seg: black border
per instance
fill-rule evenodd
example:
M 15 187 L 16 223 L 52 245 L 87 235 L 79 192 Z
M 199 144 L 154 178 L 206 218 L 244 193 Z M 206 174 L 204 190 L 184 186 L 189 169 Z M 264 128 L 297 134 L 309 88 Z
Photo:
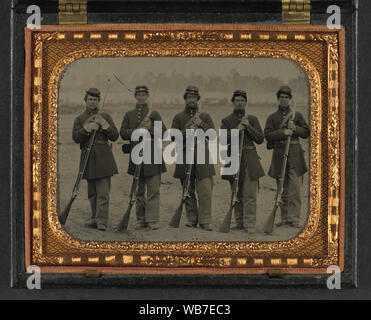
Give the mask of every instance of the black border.
M 26 20 L 25 7 L 17 5 L 13 11 L 12 53 L 12 98 L 11 139 L 12 143 L 11 156 L 11 193 L 12 231 L 12 271 L 11 278 L 13 287 L 21 288 L 25 286 L 27 275 L 24 271 L 23 218 L 23 177 L 20 173 L 23 169 L 23 86 L 24 64 L 24 24 Z M 43 288 L 75 288 L 79 287 L 100 288 L 117 287 L 144 288 L 188 288 L 222 287 L 226 289 L 231 287 L 254 288 L 261 290 L 263 286 L 272 288 L 293 286 L 302 288 L 313 287 L 326 289 L 326 282 L 327 276 L 301 275 L 295 275 L 285 276 L 283 280 L 271 280 L 265 275 L 221 276 L 132 276 L 125 275 L 117 276 L 105 276 L 99 279 L 87 279 L 81 275 L 55 275 L 49 274 L 42 277 Z M 346 216 L 347 220 L 345 270 L 343 277 L 343 287 L 354 287 L 357 283 L 356 278 L 356 237 L 357 179 L 356 171 L 357 157 L 356 146 L 357 126 L 356 81 L 356 38 L 357 14 L 346 8 L 343 12 L 342 22 L 346 28 L 347 76 L 347 121 L 346 125 L 347 133 L 347 163 L 346 178 L 347 184 L 346 197 Z M 162 12 L 150 12 L 146 15 L 133 12 L 123 13 L 89 13 L 89 23 L 146 22 L 150 23 L 167 22 L 224 23 L 228 22 L 241 23 L 252 23 L 256 21 L 268 23 L 280 23 L 281 16 L 279 12 L 259 12 L 251 15 L 237 14 L 233 9 L 231 12 L 221 11 L 221 16 L 214 13 L 226 7 L 218 7 L 219 1 L 208 1 L 208 5 L 212 7 L 213 16 L 209 14 L 207 8 L 195 13 L 191 6 L 187 7 L 170 17 Z M 52 10 L 44 15 L 43 24 L 57 24 L 57 15 Z M 326 19 L 326 14 L 312 14 L 312 24 L 323 24 Z M 231 1 L 237 4 L 241 6 L 241 1 Z M 32 1 L 32 5 L 38 2 L 46 1 Z M 331 4 L 339 1 L 327 1 Z M 177 295 L 169 297 L 181 298 Z M 144 6 L 144 12 L 148 9 Z

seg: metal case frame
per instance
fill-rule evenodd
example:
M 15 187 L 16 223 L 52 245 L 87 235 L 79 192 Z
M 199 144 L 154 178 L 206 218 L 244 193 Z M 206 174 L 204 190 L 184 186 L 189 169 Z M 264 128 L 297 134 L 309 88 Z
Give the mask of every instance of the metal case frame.
M 23 108 L 18 107 L 23 105 L 23 78 L 25 57 L 23 53 L 24 26 L 27 16 L 25 10 L 29 1 L 14 1 L 13 18 L 13 49 L 14 54 L 12 68 L 12 139 L 13 143 L 12 154 L 12 228 L 12 285 L 16 287 L 23 287 L 28 276 L 25 270 L 24 250 L 23 207 L 24 196 L 23 179 L 17 172 L 23 169 L 23 137 L 24 119 Z M 356 175 L 356 162 L 357 154 L 355 149 L 357 100 L 356 89 L 356 39 L 357 15 L 355 1 L 339 1 L 342 11 L 342 22 L 346 31 L 346 80 L 346 173 L 346 200 L 345 261 L 343 277 L 343 285 L 356 286 L 356 191 L 355 187 Z M 58 287 L 63 286 L 92 286 L 96 287 L 109 286 L 145 286 L 149 285 L 162 286 L 179 286 L 186 285 L 203 286 L 207 285 L 216 286 L 275 286 L 286 285 L 319 286 L 326 284 L 327 275 L 285 275 L 281 280 L 271 279 L 266 275 L 174 275 L 170 276 L 162 275 L 105 275 L 98 279 L 86 279 L 86 275 L 70 274 L 43 274 L 43 280 L 44 286 Z M 257 2 L 230 1 L 229 4 L 219 1 L 212 2 L 200 1 L 196 15 L 193 11 L 195 3 L 190 4 L 186 1 L 176 1 L 171 7 L 174 12 L 170 22 L 231 23 L 250 23 L 279 24 L 281 18 L 280 1 L 267 1 L 265 7 L 257 6 Z M 102 4 L 96 1 L 91 1 L 92 5 L 88 9 L 88 23 L 94 23 L 155 22 L 166 23 L 170 20 L 165 10 L 154 14 L 152 9 L 147 4 L 140 1 L 130 1 L 132 10 L 120 13 L 120 8 L 125 9 L 119 1 L 111 1 L 104 6 L 105 10 L 100 9 Z M 44 1 L 39 1 L 43 12 L 43 24 L 57 24 L 57 13 L 56 8 L 49 4 L 56 1 L 49 1 L 47 6 Z M 325 5 L 323 0 L 318 6 L 313 3 L 312 24 L 322 25 L 326 22 Z M 217 17 L 209 12 L 221 12 L 228 4 L 229 12 Z M 138 14 L 138 7 L 149 14 Z M 114 14 L 109 8 L 119 8 Z M 31 4 L 37 4 L 36 0 Z

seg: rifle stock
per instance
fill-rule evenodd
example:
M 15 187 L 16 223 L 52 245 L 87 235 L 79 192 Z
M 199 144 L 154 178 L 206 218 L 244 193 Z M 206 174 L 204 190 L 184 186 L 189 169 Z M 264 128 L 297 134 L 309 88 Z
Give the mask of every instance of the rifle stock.
M 193 165 L 194 164 L 188 164 L 186 168 L 186 176 L 183 187 L 181 204 L 180 204 L 170 222 L 169 225 L 170 226 L 174 228 L 179 228 L 183 209 L 183 206 L 186 200 L 189 196 L 189 189 L 191 180 L 191 176 Z M 194 139 L 194 146 L 196 142 L 196 136 Z
M 132 209 L 136 201 L 136 194 L 139 181 L 139 177 L 141 172 L 142 164 L 140 164 L 136 166 L 133 179 L 130 197 L 130 200 L 129 205 L 121 220 L 119 225 L 117 229 L 118 232 L 122 232 L 127 230 L 131 214 Z
M 179 228 L 182 214 L 184 202 L 184 200 L 183 199 L 181 203 L 178 207 L 176 211 L 169 224 L 169 226 L 175 228 Z
M 240 140 L 239 151 L 240 149 L 239 162 L 239 168 L 237 173 L 234 179 L 232 190 L 231 202 L 229 210 L 223 221 L 223 222 L 219 228 L 219 231 L 223 233 L 229 233 L 230 231 L 230 227 L 232 218 L 232 214 L 236 204 L 238 202 L 237 197 L 239 181 L 239 178 L 242 160 L 243 147 L 244 143 L 244 138 L 245 132 L 243 129 L 242 134 L 242 136 Z
M 221 225 L 219 229 L 219 232 L 225 233 L 229 233 L 230 231 L 230 227 L 232 218 L 233 208 L 235 207 L 231 207 L 224 219 L 222 224 Z
M 76 197 L 72 196 L 70 200 L 66 207 L 65 208 L 62 212 L 63 213 L 59 216 L 59 220 L 62 226 L 65 225 L 66 222 L 68 217 L 73 203 L 76 198 Z
M 128 227 L 129 222 L 132 209 L 134 205 L 131 201 L 123 217 L 122 218 L 118 227 L 118 231 L 121 232 L 126 231 Z
M 279 206 L 278 201 L 276 201 L 274 207 L 265 224 L 264 225 L 263 230 L 265 234 L 270 234 L 273 232 L 273 228 L 276 215 L 277 210 Z

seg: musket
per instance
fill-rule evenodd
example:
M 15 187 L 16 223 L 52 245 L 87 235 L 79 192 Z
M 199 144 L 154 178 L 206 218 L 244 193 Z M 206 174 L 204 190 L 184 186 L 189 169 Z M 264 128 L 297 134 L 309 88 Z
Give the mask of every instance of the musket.
M 87 166 L 94 143 L 97 131 L 95 129 L 90 137 L 88 144 L 88 146 L 84 154 L 82 162 L 80 166 L 78 174 L 73 190 L 71 198 L 69 202 L 59 217 L 59 222 L 60 220 L 61 225 L 65 225 L 66 222 L 73 204 L 78 195 L 78 193 L 79 187 Z M 109 84 L 107 88 L 106 92 L 102 105 L 102 110 L 100 111 L 103 111 L 105 102 L 108 94 L 111 83 L 109 78 L 108 80 Z
M 131 93 L 135 92 L 127 86 L 117 75 L 113 73 L 114 76 L 117 81 L 123 86 Z
M 240 132 L 242 132 L 242 137 L 240 138 L 239 153 L 240 151 L 239 158 L 239 166 L 238 171 L 235 176 L 234 179 L 232 187 L 232 192 L 230 206 L 229 210 L 224 219 L 219 229 L 219 232 L 225 233 L 229 233 L 230 231 L 230 227 L 232 218 L 232 214 L 235 207 L 238 202 L 239 179 L 241 169 L 242 159 L 243 148 L 244 142 L 245 130 L 241 130 Z
M 123 216 L 118 226 L 117 231 L 119 232 L 123 232 L 127 230 L 132 210 L 133 207 L 136 202 L 137 198 L 137 193 L 139 182 L 141 171 L 143 165 L 143 161 L 141 163 L 135 166 L 135 168 L 132 185 L 129 203 L 128 207 Z M 147 114 L 143 120 L 142 119 L 142 123 L 146 120 L 150 119 L 151 112 L 153 105 L 153 97 L 151 100 L 151 105 Z M 123 84 L 119 78 L 115 75 L 114 75 L 118 81 L 122 84 Z M 129 87 L 128 90 L 130 91 Z
M 280 175 L 279 180 L 277 191 L 275 197 L 273 210 L 272 211 L 263 227 L 264 233 L 270 235 L 273 231 L 274 223 L 277 211 L 280 206 L 283 202 L 282 197 L 287 166 L 290 144 L 292 139 L 292 135 L 289 135 L 286 140 L 285 149 L 283 157 L 283 162 Z M 296 108 L 296 104 L 294 100 L 293 112 L 282 122 L 281 127 L 285 126 L 288 121 L 295 119 Z
M 186 175 L 185 180 L 183 185 L 182 198 L 181 202 L 171 220 L 169 224 L 169 226 L 173 227 L 174 228 L 179 228 L 182 214 L 184 205 L 186 201 L 186 200 L 190 198 L 189 190 L 191 182 L 191 177 L 193 166 L 192 162 L 191 164 L 187 164 L 186 169 Z M 196 141 L 196 137 L 194 137 L 193 148 L 194 148 Z
M 130 197 L 129 205 L 121 220 L 117 229 L 117 231 L 122 232 L 127 230 L 129 222 L 132 209 L 137 199 L 137 192 L 142 165 L 143 164 L 138 164 L 140 165 L 136 165 L 133 179 Z
M 181 202 L 178 207 L 169 224 L 169 226 L 175 228 L 179 228 L 184 206 L 186 200 L 190 198 L 189 190 L 191 182 L 191 177 L 193 166 L 194 164 L 190 163 L 192 164 L 187 164 L 186 169 L 186 173 L 185 180 L 183 186 L 182 197 Z M 202 104 L 202 100 L 198 111 L 190 121 L 200 117 Z M 196 135 L 194 137 L 192 150 L 193 154 L 193 158 L 194 156 L 194 152 L 197 138 Z

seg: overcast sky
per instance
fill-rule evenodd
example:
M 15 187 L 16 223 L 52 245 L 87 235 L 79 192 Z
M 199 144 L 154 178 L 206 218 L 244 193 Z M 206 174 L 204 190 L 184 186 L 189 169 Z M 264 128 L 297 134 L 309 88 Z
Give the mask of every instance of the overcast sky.
M 300 68 L 297 64 L 290 60 L 285 59 L 249 58 L 149 58 L 145 57 L 141 58 L 127 58 L 97 58 L 81 59 L 70 65 L 65 74 L 62 81 L 69 82 L 77 77 L 83 77 L 88 81 L 94 79 L 96 74 L 105 75 L 108 79 L 114 72 L 127 82 L 130 82 L 134 74 L 150 71 L 154 73 L 165 73 L 170 74 L 174 71 L 188 76 L 192 73 L 199 73 L 205 76 L 224 76 L 234 69 L 238 71 L 243 76 L 258 76 L 262 78 L 274 77 L 286 82 L 296 78 L 300 75 Z

